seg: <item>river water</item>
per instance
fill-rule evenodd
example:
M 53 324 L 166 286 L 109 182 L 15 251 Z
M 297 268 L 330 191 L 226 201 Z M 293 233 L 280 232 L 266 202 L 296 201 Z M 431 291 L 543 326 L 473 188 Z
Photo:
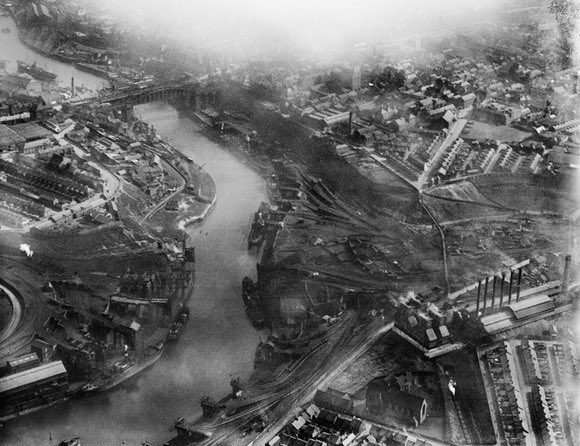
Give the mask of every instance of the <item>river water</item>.
M 97 90 L 108 86 L 108 81 L 90 74 L 78 70 L 73 66 L 43 57 L 22 44 L 19 39 L 16 25 L 12 18 L 7 16 L 2 16 L 0 19 L 0 30 L 6 29 L 10 29 L 9 33 L 0 32 L 0 60 L 7 60 L 7 71 L 13 73 L 17 72 L 17 65 L 16 61 L 20 60 L 30 64 L 34 62 L 41 67 L 57 75 L 57 83 L 63 87 L 67 87 L 71 85 L 71 78 L 74 77 L 76 85 L 86 87 L 96 92 Z
M 252 217 L 260 202 L 266 200 L 265 183 L 256 173 L 211 141 L 199 134 L 196 125 L 167 104 L 153 103 L 137 107 L 136 114 L 154 126 L 159 134 L 202 166 L 215 180 L 217 192 L 216 206 L 201 224 L 188 227 L 189 240 L 196 248 L 196 283 L 190 303 L 192 310 L 191 318 L 178 344 L 150 368 L 111 391 L 80 400 L 73 400 L 5 423 L 0 429 L 0 445 L 48 445 L 73 436 L 80 436 L 83 446 L 110 445 L 139 445 L 146 440 L 154 444 L 161 444 L 176 434 L 171 425 L 178 418 L 193 419 L 201 414 L 200 398 L 207 395 L 217 400 L 230 391 L 229 382 L 232 375 L 247 379 L 253 368 L 254 351 L 259 341 L 259 333 L 253 329 L 246 316 L 241 297 L 241 280 L 246 274 L 254 278 L 256 258 L 247 252 L 247 237 Z M 8 52 L 0 39 L 0 58 L 8 58 L 7 54 L 24 59 L 29 52 L 16 38 Z M 59 63 L 34 54 L 34 59 L 56 73 Z M 75 74 L 86 78 L 86 85 L 101 80 L 85 73 Z M 0 17 L 0 28 L 4 27 L 7 19 Z

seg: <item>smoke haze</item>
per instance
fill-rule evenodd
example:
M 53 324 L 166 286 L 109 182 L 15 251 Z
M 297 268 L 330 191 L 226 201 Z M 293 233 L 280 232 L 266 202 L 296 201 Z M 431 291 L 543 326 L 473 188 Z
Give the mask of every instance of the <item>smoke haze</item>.
M 403 38 L 418 33 L 440 32 L 455 27 L 490 19 L 500 10 L 506 10 L 505 2 L 464 0 L 410 0 L 405 2 L 372 0 L 350 1 L 299 0 L 290 2 L 259 0 L 210 2 L 206 1 L 168 0 L 161 2 L 150 0 L 131 0 L 120 2 L 113 0 L 86 0 L 92 6 L 110 15 L 116 23 L 139 25 L 142 31 L 152 36 L 171 36 L 181 43 L 186 44 L 236 58 L 244 57 L 253 58 L 291 53 L 318 56 L 335 54 L 362 42 L 378 42 Z

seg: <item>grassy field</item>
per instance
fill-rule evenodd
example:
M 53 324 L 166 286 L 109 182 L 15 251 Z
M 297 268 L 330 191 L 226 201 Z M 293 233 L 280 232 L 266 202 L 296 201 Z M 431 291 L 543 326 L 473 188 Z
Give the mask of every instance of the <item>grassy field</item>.
M 503 142 L 521 141 L 527 138 L 532 134 L 523 132 L 512 127 L 506 126 L 498 126 L 476 121 L 471 121 L 465 128 L 459 137 L 464 138 L 482 140 L 497 140 Z

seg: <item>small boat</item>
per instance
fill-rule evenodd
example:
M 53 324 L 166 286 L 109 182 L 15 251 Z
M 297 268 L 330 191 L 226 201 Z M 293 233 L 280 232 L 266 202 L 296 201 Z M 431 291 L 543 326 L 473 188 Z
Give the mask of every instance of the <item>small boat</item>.
M 75 437 L 73 438 L 61 441 L 58 445 L 59 446 L 81 446 L 80 439 L 80 437 Z
M 99 386 L 93 383 L 86 383 L 81 389 L 82 392 L 85 393 L 92 393 L 96 392 L 99 388 Z
M 178 340 L 182 333 L 185 327 L 185 325 L 189 317 L 189 308 L 184 306 L 180 310 L 176 316 L 168 332 L 167 339 L 168 342 L 174 342 Z

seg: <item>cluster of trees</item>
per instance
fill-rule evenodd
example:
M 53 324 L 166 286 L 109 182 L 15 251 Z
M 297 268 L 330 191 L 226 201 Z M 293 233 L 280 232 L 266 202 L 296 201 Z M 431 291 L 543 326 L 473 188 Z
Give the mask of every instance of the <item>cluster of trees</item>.
M 580 7 L 577 0 L 551 0 L 549 6 L 549 11 L 554 15 L 557 22 L 560 36 L 559 43 L 560 47 L 559 49 L 562 66 L 564 69 L 569 68 L 572 64 L 572 60 L 576 28 L 578 21 L 580 11 Z
M 403 86 L 405 81 L 405 77 L 404 72 L 395 68 L 391 66 L 387 66 L 381 71 L 377 72 L 373 72 L 370 77 L 370 85 L 372 89 L 379 90 L 383 90 L 390 91 L 395 90 Z
M 277 102 L 281 94 L 280 90 L 276 84 L 270 80 L 264 79 L 265 80 L 255 81 L 251 83 L 248 89 L 248 93 L 253 99 L 260 100 L 265 100 L 275 102 Z

